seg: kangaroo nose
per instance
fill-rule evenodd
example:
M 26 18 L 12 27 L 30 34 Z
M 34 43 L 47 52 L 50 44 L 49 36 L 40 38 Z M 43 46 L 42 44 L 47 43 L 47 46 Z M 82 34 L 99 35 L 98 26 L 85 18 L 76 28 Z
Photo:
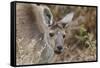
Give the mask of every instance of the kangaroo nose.
M 58 49 L 61 50 L 63 49 L 62 46 L 57 46 Z

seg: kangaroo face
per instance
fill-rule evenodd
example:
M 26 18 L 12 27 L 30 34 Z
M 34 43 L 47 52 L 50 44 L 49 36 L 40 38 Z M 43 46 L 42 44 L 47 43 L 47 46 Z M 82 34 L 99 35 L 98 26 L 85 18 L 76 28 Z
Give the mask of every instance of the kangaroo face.
M 59 25 L 57 24 L 53 26 L 52 26 L 50 30 L 51 30 L 49 34 L 50 38 L 52 38 L 54 43 L 54 50 L 56 53 L 60 53 L 63 52 L 64 48 L 63 46 L 64 46 L 65 35 L 65 31 L 63 27 L 63 25 L 62 27 L 60 23 Z

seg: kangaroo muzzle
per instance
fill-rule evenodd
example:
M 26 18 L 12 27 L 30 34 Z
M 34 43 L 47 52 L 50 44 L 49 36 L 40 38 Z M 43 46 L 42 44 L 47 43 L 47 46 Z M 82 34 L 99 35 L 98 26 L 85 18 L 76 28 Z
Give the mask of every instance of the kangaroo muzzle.
M 57 32 L 55 42 L 55 52 L 58 53 L 62 53 L 64 49 L 64 47 L 63 49 L 64 43 L 63 34 L 61 32 Z

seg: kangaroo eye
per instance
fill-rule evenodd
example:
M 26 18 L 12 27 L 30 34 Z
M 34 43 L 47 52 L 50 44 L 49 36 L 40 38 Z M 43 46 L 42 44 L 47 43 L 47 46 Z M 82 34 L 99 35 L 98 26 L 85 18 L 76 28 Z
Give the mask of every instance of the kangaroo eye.
M 54 36 L 54 33 L 49 33 L 49 36 L 52 37 Z
M 62 23 L 63 28 L 64 28 L 66 24 L 64 23 Z
M 65 38 L 65 34 L 64 33 L 63 38 Z

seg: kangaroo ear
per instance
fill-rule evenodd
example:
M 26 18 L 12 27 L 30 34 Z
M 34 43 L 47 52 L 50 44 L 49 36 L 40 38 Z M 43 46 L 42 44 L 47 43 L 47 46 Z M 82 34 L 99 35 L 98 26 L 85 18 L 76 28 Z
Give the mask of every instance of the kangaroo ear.
M 68 14 L 58 22 L 66 24 L 72 21 L 74 14 L 74 12 L 71 12 Z
M 44 13 L 45 24 L 49 26 L 51 26 L 53 23 L 53 16 L 49 8 L 47 7 L 45 7 L 44 10 L 43 14 Z

